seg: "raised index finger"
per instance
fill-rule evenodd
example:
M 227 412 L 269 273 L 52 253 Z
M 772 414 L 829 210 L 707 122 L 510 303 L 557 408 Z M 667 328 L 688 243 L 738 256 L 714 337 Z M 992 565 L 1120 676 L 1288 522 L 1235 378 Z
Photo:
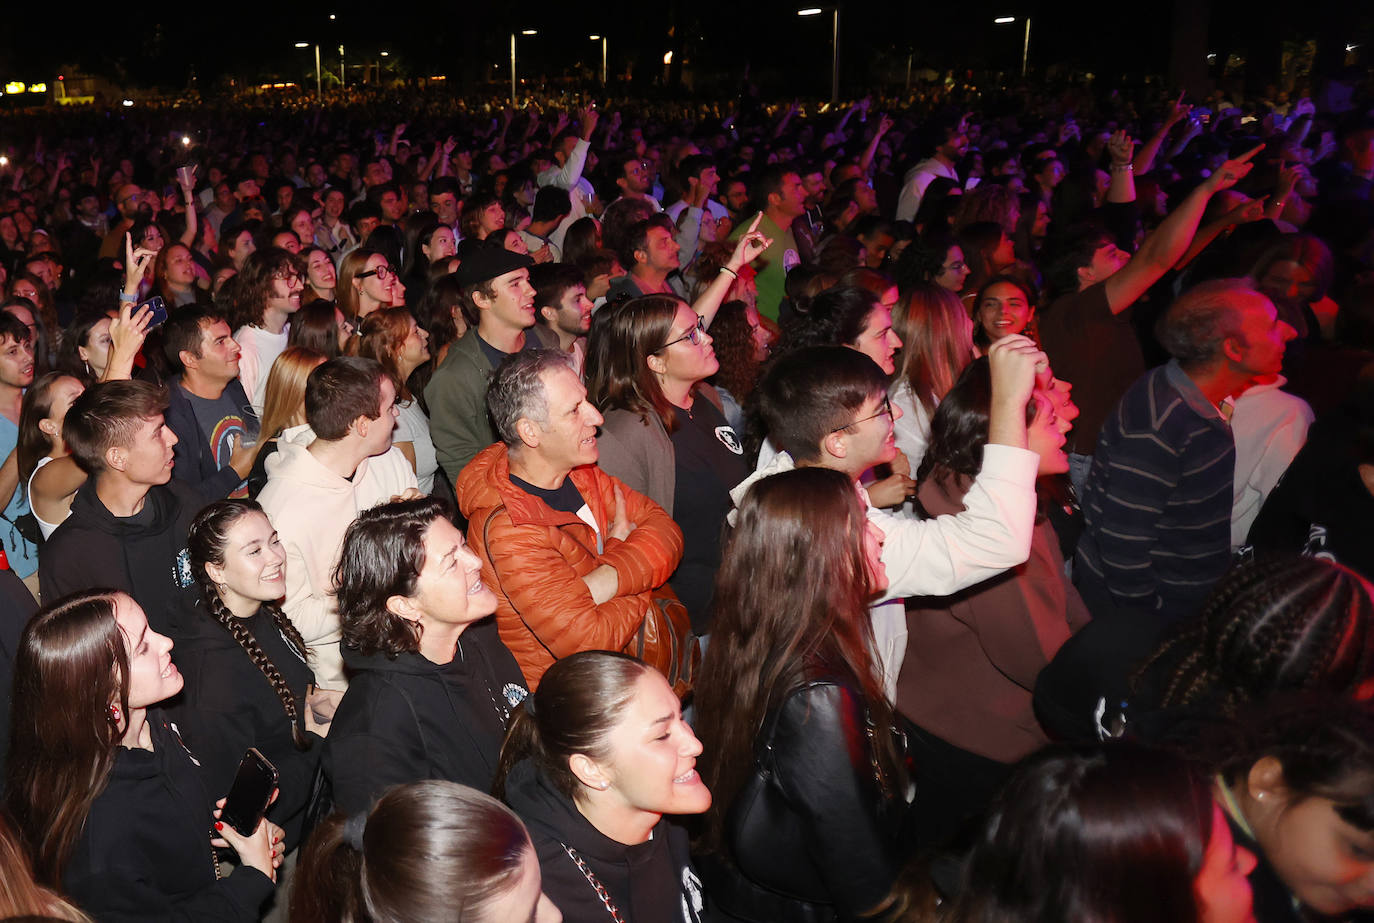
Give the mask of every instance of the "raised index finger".
M 748 228 L 748 233 L 756 231 L 763 215 L 762 211 L 758 212 Z
M 1265 147 L 1265 143 L 1261 143 L 1249 151 L 1233 159 L 1233 162 L 1240 163 L 1244 163 L 1248 162 Z

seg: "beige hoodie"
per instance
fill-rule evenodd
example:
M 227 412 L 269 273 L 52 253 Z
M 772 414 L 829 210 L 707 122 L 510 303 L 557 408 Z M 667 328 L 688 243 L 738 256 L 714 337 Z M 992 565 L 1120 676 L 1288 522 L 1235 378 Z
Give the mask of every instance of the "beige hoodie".
M 340 628 L 334 592 L 333 575 L 346 529 L 360 512 L 418 485 L 414 472 L 400 451 L 392 446 L 387 452 L 364 460 L 350 482 L 326 468 L 306 449 L 316 437 L 307 424 L 286 429 L 280 437 L 278 451 L 266 463 L 268 480 L 258 499 L 278 533 L 287 554 L 285 612 L 304 638 L 319 688 L 345 691 L 347 687 L 339 648 Z

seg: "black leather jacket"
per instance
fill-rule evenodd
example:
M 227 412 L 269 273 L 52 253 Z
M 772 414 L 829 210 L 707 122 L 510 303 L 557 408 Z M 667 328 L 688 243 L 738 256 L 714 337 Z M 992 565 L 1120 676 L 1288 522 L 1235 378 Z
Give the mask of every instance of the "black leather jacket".
M 786 697 L 781 706 L 767 716 L 757 745 L 755 771 L 727 812 L 727 833 L 730 855 L 700 856 L 698 866 L 714 904 L 738 919 L 768 923 L 856 920 L 879 904 L 887 895 L 908 851 L 898 836 L 908 803 L 893 783 L 880 784 L 875 773 L 868 714 L 863 694 L 852 678 L 830 673 L 815 676 Z

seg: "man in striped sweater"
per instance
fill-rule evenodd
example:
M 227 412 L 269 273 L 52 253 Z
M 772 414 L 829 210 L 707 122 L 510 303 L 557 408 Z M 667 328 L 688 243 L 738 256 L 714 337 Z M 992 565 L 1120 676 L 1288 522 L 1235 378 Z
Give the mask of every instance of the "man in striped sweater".
M 1174 360 L 1145 374 L 1130 387 L 1103 426 L 1082 499 L 1086 528 L 1078 547 L 1075 566 L 1079 590 L 1095 617 L 1145 612 L 1169 621 L 1192 614 L 1229 565 L 1230 528 L 1235 452 L 1229 424 L 1229 397 L 1238 396 L 1255 376 L 1277 373 L 1294 329 L 1278 318 L 1273 303 L 1243 279 L 1225 279 L 1201 284 L 1180 297 L 1166 313 L 1157 332 Z

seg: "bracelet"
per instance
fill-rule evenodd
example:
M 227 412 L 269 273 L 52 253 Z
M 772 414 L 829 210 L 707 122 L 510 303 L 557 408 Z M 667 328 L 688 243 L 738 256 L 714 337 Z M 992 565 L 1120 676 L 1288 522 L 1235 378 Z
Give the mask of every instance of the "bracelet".
M 138 295 L 120 292 L 118 297 L 121 303 L 128 303 L 133 304 L 138 302 Z
M 1120 164 L 1114 163 L 1110 165 L 1110 172 L 1126 172 L 1128 171 L 1133 172 L 1133 163 L 1128 162 Z
M 722 266 L 718 274 L 729 274 L 733 278 L 738 280 L 738 275 L 735 271 L 728 268 L 729 267 Z

